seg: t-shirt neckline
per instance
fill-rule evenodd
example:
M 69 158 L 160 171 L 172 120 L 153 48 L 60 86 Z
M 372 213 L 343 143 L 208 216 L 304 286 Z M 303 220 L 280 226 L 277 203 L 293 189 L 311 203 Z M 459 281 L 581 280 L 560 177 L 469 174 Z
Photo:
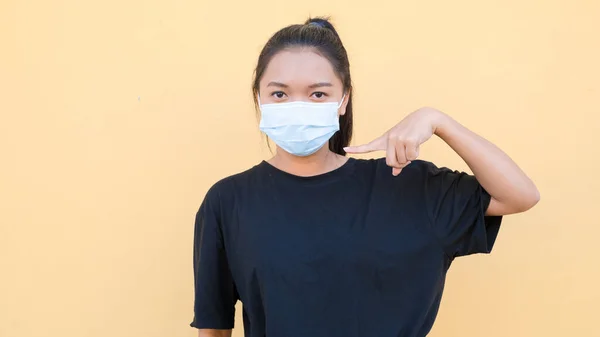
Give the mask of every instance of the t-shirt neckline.
M 284 178 L 306 183 L 317 183 L 325 182 L 334 181 L 349 175 L 353 171 L 356 159 L 349 157 L 345 163 L 339 167 L 333 170 L 323 173 L 317 175 L 309 176 L 300 176 L 289 173 L 278 168 L 269 163 L 265 160 L 261 161 L 258 167 L 262 167 L 271 174 L 279 176 Z

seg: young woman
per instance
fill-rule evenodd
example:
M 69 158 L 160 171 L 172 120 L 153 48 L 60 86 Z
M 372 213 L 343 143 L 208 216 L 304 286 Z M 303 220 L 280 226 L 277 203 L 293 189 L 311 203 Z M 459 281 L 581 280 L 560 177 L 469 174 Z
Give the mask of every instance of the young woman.
M 432 108 L 422 108 L 410 114 L 380 137 L 365 145 L 349 147 L 352 131 L 352 89 L 348 58 L 344 47 L 332 25 L 326 19 L 310 19 L 304 24 L 285 27 L 270 38 L 259 56 L 253 88 L 255 102 L 261 114 L 260 128 L 277 146 L 275 156 L 242 173 L 221 180 L 209 190 L 197 214 L 194 245 L 195 301 L 193 327 L 199 328 L 199 336 L 230 336 L 234 323 L 234 306 L 239 299 L 243 304 L 243 323 L 246 337 L 418 337 L 427 335 L 433 324 L 439 307 L 447 271 L 454 258 L 476 253 L 490 253 L 504 215 L 526 211 L 538 203 L 539 195 L 535 185 L 506 154 L 444 113 Z M 468 165 L 475 175 L 454 171 L 417 159 L 420 145 L 434 135 L 441 137 Z M 360 153 L 385 150 L 385 159 L 359 160 L 346 157 L 346 153 Z

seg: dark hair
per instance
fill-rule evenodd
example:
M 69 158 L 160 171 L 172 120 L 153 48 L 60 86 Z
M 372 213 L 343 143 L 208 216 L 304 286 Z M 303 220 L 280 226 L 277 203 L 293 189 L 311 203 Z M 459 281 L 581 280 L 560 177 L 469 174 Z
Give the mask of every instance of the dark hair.
M 342 82 L 345 93 L 350 94 L 352 89 L 352 84 L 347 53 L 337 32 L 327 18 L 310 18 L 303 24 L 291 25 L 280 30 L 271 37 L 263 48 L 259 56 L 257 66 L 254 73 L 253 90 L 255 105 L 259 113 L 257 97 L 259 90 L 259 83 L 269 62 L 274 55 L 283 50 L 296 47 L 312 47 L 321 55 L 329 60 L 336 73 Z M 341 155 L 347 154 L 343 148 L 349 145 L 352 135 L 353 126 L 352 103 L 352 95 L 349 95 L 345 114 L 340 117 L 340 129 L 329 141 L 329 150 Z

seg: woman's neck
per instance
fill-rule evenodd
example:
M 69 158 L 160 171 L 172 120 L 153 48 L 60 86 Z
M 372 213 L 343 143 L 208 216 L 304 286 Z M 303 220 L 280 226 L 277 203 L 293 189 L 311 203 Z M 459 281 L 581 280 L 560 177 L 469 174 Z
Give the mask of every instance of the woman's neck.
M 295 156 L 288 153 L 278 147 L 276 155 L 268 161 L 268 163 L 283 171 L 294 175 L 308 177 L 323 174 L 334 170 L 345 164 L 348 159 L 347 157 L 339 155 L 329 150 L 328 146 L 324 146 L 312 155 L 304 157 Z

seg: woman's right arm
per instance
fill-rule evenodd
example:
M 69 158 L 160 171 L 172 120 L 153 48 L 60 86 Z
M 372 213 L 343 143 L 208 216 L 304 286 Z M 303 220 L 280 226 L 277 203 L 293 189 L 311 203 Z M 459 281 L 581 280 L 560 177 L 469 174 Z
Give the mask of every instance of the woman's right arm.
M 238 299 L 238 295 L 229 266 L 225 246 L 225 240 L 222 228 L 224 220 L 222 216 L 224 212 L 222 212 L 219 186 L 214 186 L 208 192 L 196 216 L 194 235 L 194 254 L 193 258 L 194 268 L 194 318 L 191 326 L 198 329 L 200 337 L 231 337 L 231 331 L 234 327 L 235 306 Z
M 209 329 L 199 329 L 198 337 L 231 337 L 232 335 L 232 330 Z

